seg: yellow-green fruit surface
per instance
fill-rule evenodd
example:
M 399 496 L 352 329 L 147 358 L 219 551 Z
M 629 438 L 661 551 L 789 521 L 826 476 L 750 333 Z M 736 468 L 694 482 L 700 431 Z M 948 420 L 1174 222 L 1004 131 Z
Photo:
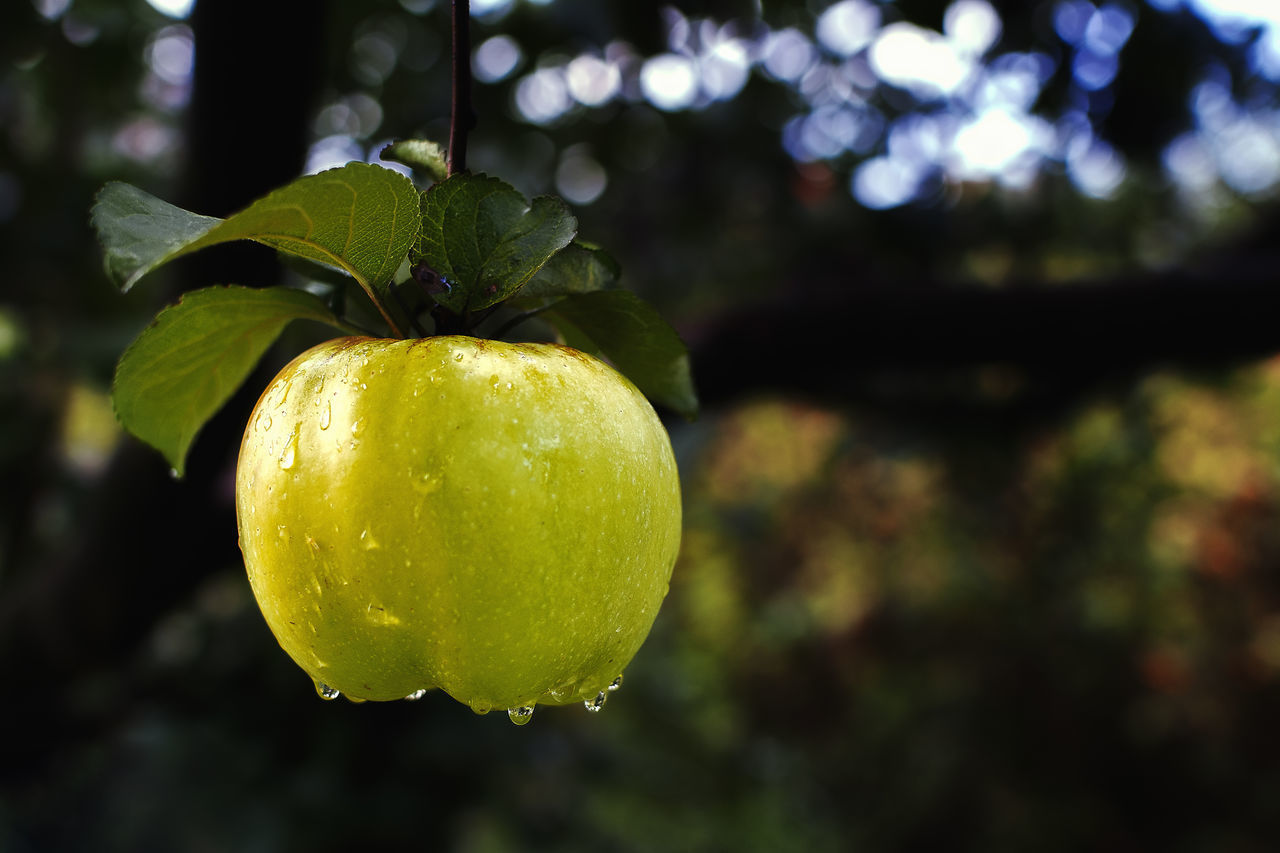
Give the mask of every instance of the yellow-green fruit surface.
M 576 350 L 552 344 L 511 344 L 460 336 L 405 341 L 362 338 L 333 339 L 298 356 L 268 386 L 246 426 L 238 463 L 236 491 L 240 542 L 253 591 L 269 626 L 286 652 L 317 682 L 356 700 L 391 700 L 436 687 L 479 711 L 591 699 L 619 675 L 646 637 L 666 592 L 680 542 L 681 506 L 676 466 L 666 431 L 641 392 L 609 366 Z

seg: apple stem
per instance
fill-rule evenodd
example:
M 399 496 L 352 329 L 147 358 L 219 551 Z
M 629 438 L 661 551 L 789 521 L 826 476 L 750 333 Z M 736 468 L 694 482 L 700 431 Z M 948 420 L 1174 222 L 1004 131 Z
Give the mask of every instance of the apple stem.
M 470 19 L 469 0 L 452 0 L 452 94 L 449 145 L 447 159 L 447 171 L 450 176 L 466 171 L 466 156 L 467 134 L 475 126 L 477 119 L 472 105 L 471 92 L 471 52 L 469 28 Z

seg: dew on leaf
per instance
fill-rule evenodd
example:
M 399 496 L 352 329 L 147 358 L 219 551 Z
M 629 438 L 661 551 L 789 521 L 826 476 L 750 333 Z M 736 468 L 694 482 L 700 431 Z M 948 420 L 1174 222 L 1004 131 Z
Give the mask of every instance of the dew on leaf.
M 520 726 L 527 724 L 532 718 L 534 711 L 534 706 L 520 706 L 507 709 L 510 720 L 514 724 Z
M 588 712 L 597 713 L 603 709 L 608 697 L 606 691 L 600 691 L 594 699 L 584 700 L 584 706 Z

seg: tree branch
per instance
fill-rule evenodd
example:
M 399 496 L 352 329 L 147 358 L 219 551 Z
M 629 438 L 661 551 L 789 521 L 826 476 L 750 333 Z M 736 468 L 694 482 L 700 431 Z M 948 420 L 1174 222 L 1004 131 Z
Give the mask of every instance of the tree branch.
M 471 96 L 471 52 L 469 26 L 470 21 L 469 0 L 452 0 L 452 89 L 450 135 L 447 166 L 448 175 L 452 175 L 466 171 L 466 150 L 468 133 L 475 125 L 476 121 Z
M 853 277 L 831 281 L 817 293 L 793 291 L 770 303 L 740 306 L 707 323 L 684 329 L 702 402 L 714 406 L 761 393 L 790 393 L 836 401 L 882 403 L 886 387 L 895 396 L 955 391 L 955 380 L 987 367 L 1002 366 L 1023 377 L 1026 391 L 1037 398 L 1066 398 L 1103 382 L 1162 367 L 1205 368 L 1225 367 L 1280 353 L 1280 327 L 1274 320 L 1280 307 L 1280 279 L 1269 265 L 1236 264 L 1205 272 L 1169 272 L 1072 285 L 992 289 L 916 281 L 870 284 Z

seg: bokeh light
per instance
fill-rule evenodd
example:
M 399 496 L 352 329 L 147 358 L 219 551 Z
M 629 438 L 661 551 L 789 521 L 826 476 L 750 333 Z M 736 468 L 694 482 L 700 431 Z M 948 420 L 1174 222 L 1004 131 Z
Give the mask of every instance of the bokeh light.
M 473 70 L 477 79 L 485 83 L 495 83 L 507 78 L 519 65 L 523 58 L 523 53 L 514 39 L 506 35 L 496 35 L 485 40 L 478 45 L 473 54 Z

